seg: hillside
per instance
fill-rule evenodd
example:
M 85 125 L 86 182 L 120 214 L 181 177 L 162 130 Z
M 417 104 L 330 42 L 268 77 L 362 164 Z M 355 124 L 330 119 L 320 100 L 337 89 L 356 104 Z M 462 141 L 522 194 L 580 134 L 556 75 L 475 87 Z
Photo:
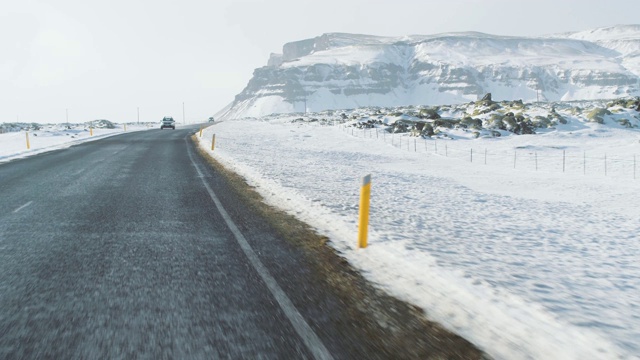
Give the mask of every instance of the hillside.
M 273 54 L 265 67 L 257 69 L 246 87 L 227 108 L 219 112 L 217 118 L 259 117 L 273 113 L 286 113 L 375 106 L 428 105 L 463 103 L 480 99 L 486 93 L 492 93 L 494 100 L 557 101 L 607 99 L 640 95 L 640 26 L 628 25 L 540 37 L 505 37 L 473 32 L 440 34 L 423 36 L 387 37 L 333 33 L 284 45 L 282 54 Z

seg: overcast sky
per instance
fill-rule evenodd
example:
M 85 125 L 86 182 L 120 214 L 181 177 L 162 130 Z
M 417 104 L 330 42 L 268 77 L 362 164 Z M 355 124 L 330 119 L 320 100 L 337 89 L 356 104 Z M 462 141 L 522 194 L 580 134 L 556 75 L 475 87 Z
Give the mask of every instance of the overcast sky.
M 461 31 L 479 31 L 492 34 L 532 36 L 623 24 L 640 23 L 640 1 L 634 0 L 537 0 L 533 1 L 501 0 L 322 0 L 235 1 L 227 0 L 115 0 L 103 1 L 81 0 L 1 0 L 0 17 L 0 122 L 65 122 L 67 108 L 70 123 L 105 118 L 116 122 L 136 121 L 139 106 L 141 121 L 158 121 L 165 115 L 171 115 L 182 123 L 184 102 L 187 122 L 203 121 L 226 105 L 245 87 L 255 68 L 266 65 L 270 52 L 280 52 L 284 43 L 318 36 L 327 32 L 342 32 L 394 36 Z

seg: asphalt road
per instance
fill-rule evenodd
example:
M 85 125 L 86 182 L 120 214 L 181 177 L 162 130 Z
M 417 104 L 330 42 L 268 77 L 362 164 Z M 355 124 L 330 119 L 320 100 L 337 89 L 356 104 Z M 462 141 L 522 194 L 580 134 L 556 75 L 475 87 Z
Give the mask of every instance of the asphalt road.
M 388 358 L 350 316 L 344 302 L 326 290 L 295 247 L 280 239 L 256 214 L 235 198 L 225 181 L 198 155 L 188 137 L 196 131 L 195 127 L 175 130 L 154 130 L 120 135 L 0 165 L 0 359 L 41 358 L 66 359 L 129 358 L 256 358 L 277 359 L 306 358 Z

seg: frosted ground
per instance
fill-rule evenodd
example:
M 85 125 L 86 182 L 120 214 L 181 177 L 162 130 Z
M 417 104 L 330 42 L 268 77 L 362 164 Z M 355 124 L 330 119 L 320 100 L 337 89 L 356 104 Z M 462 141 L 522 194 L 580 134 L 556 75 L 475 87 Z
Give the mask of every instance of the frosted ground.
M 462 129 L 448 129 L 431 138 L 413 137 L 410 133 L 390 134 L 381 130 L 406 116 L 376 116 L 383 123 L 360 129 L 378 111 L 358 109 L 341 112 L 222 121 L 204 130 L 200 146 L 209 150 L 213 133 L 217 134 L 214 157 L 246 178 L 272 204 L 289 211 L 330 237 L 331 245 L 381 288 L 425 309 L 427 315 L 454 330 L 499 359 L 611 359 L 640 357 L 640 191 L 640 168 L 634 180 L 634 154 L 640 161 L 640 131 L 620 126 L 619 115 L 638 121 L 636 112 L 607 116 L 603 124 L 586 122 L 581 116 L 558 110 L 569 122 L 537 131 L 538 135 L 509 135 L 504 130 L 498 139 Z M 356 249 L 359 179 L 370 172 L 373 178 L 369 248 Z M 529 115 L 550 110 L 533 107 Z M 476 153 L 471 163 L 471 148 Z

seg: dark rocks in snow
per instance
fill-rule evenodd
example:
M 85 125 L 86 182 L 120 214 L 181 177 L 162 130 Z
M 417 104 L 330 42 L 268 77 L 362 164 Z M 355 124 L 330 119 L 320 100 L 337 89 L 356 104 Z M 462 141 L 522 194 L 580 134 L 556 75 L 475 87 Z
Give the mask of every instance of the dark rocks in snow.
M 404 133 L 408 132 L 411 124 L 406 122 L 407 121 L 397 121 L 396 123 L 392 125 L 391 130 L 392 133 Z
M 627 98 L 617 99 L 607 104 L 607 108 L 611 108 L 617 106 L 630 109 L 635 109 L 636 111 L 640 111 L 640 97 L 637 97 L 633 98 Z
M 552 111 L 549 113 L 548 118 L 553 121 L 557 122 L 561 124 L 567 124 L 567 120 L 562 116 L 555 111 L 555 108 L 552 108 Z
M 433 121 L 433 127 L 442 127 L 446 128 L 451 129 L 455 128 L 460 122 L 460 120 L 456 119 L 438 119 Z
M 463 128 L 474 129 L 478 130 L 482 129 L 482 120 L 478 119 L 475 119 L 471 117 L 467 116 L 460 120 L 459 125 Z
M 426 109 L 421 109 L 417 115 L 417 117 L 421 118 L 422 119 L 440 119 L 440 115 L 438 113 L 436 109 L 430 108 L 424 108 Z
M 431 124 L 425 123 L 422 129 L 421 130 L 420 135 L 424 137 L 430 137 L 434 135 L 435 134 L 433 126 Z
M 488 93 L 484 95 L 481 100 L 476 101 L 475 104 L 477 106 L 484 106 L 489 107 L 495 104 L 496 103 L 492 100 L 491 93 Z
M 600 124 L 604 124 L 604 116 L 608 115 L 612 115 L 612 114 L 608 109 L 602 108 L 594 108 L 593 110 L 588 113 L 586 117 L 589 122 L 599 123 Z
M 537 128 L 547 128 L 552 127 L 552 121 L 548 118 L 550 117 L 540 116 L 535 116 L 532 121 L 533 125 Z
M 632 128 L 634 127 L 628 119 L 625 119 L 623 118 L 616 121 L 621 125 L 627 128 Z
M 484 128 L 489 129 L 497 129 L 506 130 L 506 128 L 504 124 L 503 119 L 505 116 L 500 114 L 494 113 L 489 118 L 485 120 L 483 124 Z
M 509 131 L 515 134 L 535 134 L 535 127 L 534 122 L 520 114 L 515 115 L 513 112 L 509 112 L 503 115 L 499 114 L 492 114 L 483 124 L 486 129 L 496 129 Z

